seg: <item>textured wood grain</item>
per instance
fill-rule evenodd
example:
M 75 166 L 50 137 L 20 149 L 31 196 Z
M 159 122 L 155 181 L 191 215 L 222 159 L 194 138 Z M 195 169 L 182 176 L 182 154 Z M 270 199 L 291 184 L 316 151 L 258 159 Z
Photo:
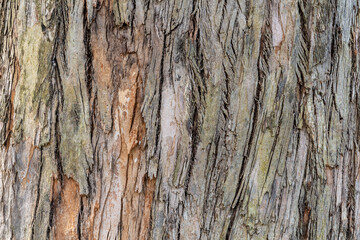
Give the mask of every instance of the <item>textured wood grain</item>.
M 359 100 L 359 52 L 360 42 L 359 2 L 355 0 L 137 0 L 0 0 L 0 239 L 360 239 L 360 203 Z

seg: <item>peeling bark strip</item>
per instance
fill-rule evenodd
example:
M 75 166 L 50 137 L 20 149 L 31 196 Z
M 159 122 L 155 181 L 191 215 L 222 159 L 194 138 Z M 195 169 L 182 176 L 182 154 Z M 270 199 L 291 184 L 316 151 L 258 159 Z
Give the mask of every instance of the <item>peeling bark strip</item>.
M 144 0 L 0 0 L 0 239 L 360 239 L 360 134 L 359 57 L 360 39 L 359 2 L 355 0 L 340 1 L 332 0 L 170 0 L 166 1 Z

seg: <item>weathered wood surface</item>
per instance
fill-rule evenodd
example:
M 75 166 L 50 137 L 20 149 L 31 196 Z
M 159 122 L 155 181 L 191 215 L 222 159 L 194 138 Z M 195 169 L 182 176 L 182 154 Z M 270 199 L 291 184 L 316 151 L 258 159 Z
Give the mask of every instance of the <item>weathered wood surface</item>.
M 0 239 L 360 239 L 359 67 L 360 31 L 359 0 L 87 0 L 0 0 Z

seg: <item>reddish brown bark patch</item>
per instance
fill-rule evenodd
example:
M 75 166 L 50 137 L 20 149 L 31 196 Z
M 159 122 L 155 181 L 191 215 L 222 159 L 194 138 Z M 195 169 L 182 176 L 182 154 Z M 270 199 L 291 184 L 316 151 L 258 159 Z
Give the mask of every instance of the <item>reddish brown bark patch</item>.
M 78 227 L 78 217 L 80 209 L 80 202 L 79 185 L 76 181 L 71 178 L 64 177 L 63 186 L 59 195 L 59 181 L 55 180 L 53 185 L 53 189 L 55 200 L 54 228 L 54 233 L 55 239 L 78 239 L 78 235 L 77 231 Z
M 10 146 L 10 141 L 13 130 L 14 124 L 14 115 L 15 111 L 14 108 L 15 96 L 16 92 L 15 91 L 20 75 L 20 68 L 18 59 L 16 59 L 15 62 L 15 70 L 14 75 L 15 73 L 14 79 L 13 86 L 11 90 L 10 101 L 10 113 L 8 125 L 7 130 L 5 141 L 5 145 L 7 151 L 8 150 Z M 1 79 L 1 75 L 0 77 Z

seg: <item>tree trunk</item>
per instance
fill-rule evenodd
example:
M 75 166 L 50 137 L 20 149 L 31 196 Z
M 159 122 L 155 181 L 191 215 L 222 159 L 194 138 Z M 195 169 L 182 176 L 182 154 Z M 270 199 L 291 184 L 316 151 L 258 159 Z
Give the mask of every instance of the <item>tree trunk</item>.
M 355 0 L 70 0 L 0 0 L 0 239 L 265 239 L 360 239 L 360 111 L 359 79 L 360 19 L 360 2 Z

